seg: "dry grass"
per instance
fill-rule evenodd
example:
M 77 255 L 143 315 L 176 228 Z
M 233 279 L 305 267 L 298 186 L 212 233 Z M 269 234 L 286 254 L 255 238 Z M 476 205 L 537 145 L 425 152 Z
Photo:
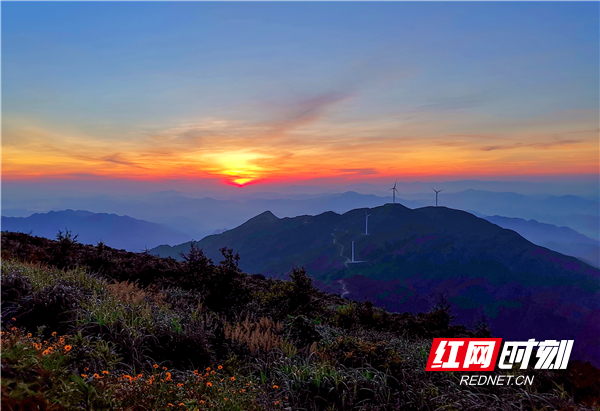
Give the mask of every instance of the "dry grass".
M 244 322 L 238 323 L 233 326 L 228 324 L 225 328 L 225 338 L 244 343 L 249 347 L 253 354 L 259 350 L 267 352 L 275 348 L 281 348 L 284 342 L 274 331 L 281 331 L 283 325 L 279 322 L 275 323 L 273 320 L 263 317 L 257 322 L 253 322 L 247 317 Z

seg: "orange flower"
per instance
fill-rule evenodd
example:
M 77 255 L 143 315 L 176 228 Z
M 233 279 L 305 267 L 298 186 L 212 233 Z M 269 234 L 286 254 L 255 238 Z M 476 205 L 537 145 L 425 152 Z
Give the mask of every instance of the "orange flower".
M 70 345 L 66 345 L 64 348 L 65 352 L 69 352 L 72 348 L 72 346 Z
M 103 378 L 98 374 L 96 373 L 92 376 L 95 378 Z
M 276 405 L 280 404 L 279 403 L 279 401 L 277 401 L 273 404 Z
M 108 375 L 110 373 L 106 370 L 104 370 L 103 369 L 102 374 L 104 374 Z
M 154 364 L 153 367 L 156 369 L 159 367 L 158 364 Z
M 164 371 L 168 370 L 166 369 L 168 368 L 163 366 L 162 368 Z
M 51 351 L 50 351 L 47 349 L 43 351 L 42 355 L 47 355 L 51 353 Z
M 81 374 L 81 377 L 86 378 L 87 378 L 87 374 Z
M 179 383 L 178 382 L 177 387 L 180 387 L 184 385 L 183 383 Z
M 224 398 L 224 401 L 227 401 L 227 398 Z
M 207 366 L 206 371 L 210 371 L 211 369 L 212 368 L 208 367 Z
M 172 373 L 168 372 L 166 374 L 167 378 L 166 376 L 166 381 L 170 381 L 171 379 L 171 374 Z
M 209 387 L 212 387 L 213 384 L 211 382 L 207 382 L 207 384 L 205 384 Z
M 174 407 L 174 405 L 170 403 L 168 403 L 169 408 L 170 407 Z
M 88 371 L 89 369 L 89 367 L 85 367 L 84 370 L 84 371 Z
M 57 335 L 57 332 L 52 332 L 52 334 L 51 334 L 53 337 Z
M 206 402 L 204 400 L 200 400 L 200 403 L 203 404 Z
M 224 367 L 221 365 L 219 365 L 218 368 L 220 370 Z
M 137 378 L 142 378 L 143 376 L 143 374 L 139 374 L 138 373 Z
M 230 379 L 231 381 L 235 381 L 235 377 L 232 376 Z
M 279 386 L 275 385 L 273 385 L 273 389 L 279 389 Z
M 12 321 L 16 321 L 16 318 L 14 317 L 13 316 Z
M 184 406 L 184 403 L 179 403 L 179 406 Z
M 198 375 L 198 370 L 194 370 L 193 374 L 194 373 L 196 375 Z
M 28 333 L 27 336 L 29 338 L 33 335 L 30 333 Z

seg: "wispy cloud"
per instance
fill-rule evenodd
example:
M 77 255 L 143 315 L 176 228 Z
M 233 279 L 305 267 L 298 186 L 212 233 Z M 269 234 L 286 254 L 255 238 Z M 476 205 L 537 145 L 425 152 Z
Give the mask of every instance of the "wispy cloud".
M 488 146 L 482 147 L 479 149 L 483 151 L 504 150 L 512 150 L 521 148 L 525 147 L 546 149 L 558 146 L 562 146 L 578 144 L 583 142 L 583 140 L 559 140 L 561 141 L 543 142 L 521 143 L 516 143 L 508 145 L 504 145 Z

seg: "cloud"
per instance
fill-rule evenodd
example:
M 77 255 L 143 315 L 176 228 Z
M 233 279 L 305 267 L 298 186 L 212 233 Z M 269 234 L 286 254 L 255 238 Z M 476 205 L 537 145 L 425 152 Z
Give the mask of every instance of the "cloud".
M 359 175 L 372 175 L 379 174 L 379 171 L 374 168 L 344 168 L 336 170 L 341 173 L 349 173 Z
M 351 97 L 350 91 L 333 91 L 306 98 L 298 99 L 289 103 L 282 108 L 280 115 L 282 118 L 266 125 L 270 128 L 270 132 L 274 134 L 282 134 L 286 132 L 317 121 L 324 117 L 327 109 L 332 106 Z
M 516 149 L 524 147 L 543 148 L 543 149 L 550 148 L 557 146 L 571 145 L 578 144 L 583 142 L 583 140 L 560 140 L 562 141 L 548 142 L 543 142 L 521 143 L 516 143 L 509 145 L 501 145 L 481 147 L 480 150 L 484 151 L 503 150 L 509 150 Z

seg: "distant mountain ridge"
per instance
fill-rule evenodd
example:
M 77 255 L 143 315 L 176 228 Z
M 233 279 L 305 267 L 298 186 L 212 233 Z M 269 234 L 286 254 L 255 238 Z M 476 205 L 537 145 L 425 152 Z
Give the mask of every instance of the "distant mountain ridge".
M 583 235 L 568 227 L 558 227 L 551 224 L 541 223 L 535 220 L 526 220 L 519 218 L 512 218 L 499 216 L 483 217 L 483 218 L 501 227 L 513 230 L 517 232 L 522 236 L 533 243 L 567 255 L 573 256 L 592 265 L 597 268 L 600 266 L 600 242 Z
M 132 251 L 141 251 L 147 248 L 151 248 L 159 244 L 169 243 L 174 244 L 189 240 L 189 236 L 158 224 L 136 219 L 126 216 L 119 216 L 115 214 L 95 213 L 79 210 L 66 210 L 62 211 L 52 211 L 48 213 L 37 213 L 27 217 L 2 217 L 1 222 L 2 231 L 14 231 L 23 232 L 52 239 L 55 239 L 59 229 L 63 232 L 68 229 L 74 235 L 78 234 L 78 241 L 85 244 L 96 244 L 101 241 L 110 247 Z
M 350 298 L 358 300 L 368 298 L 389 310 L 417 312 L 429 309 L 437 295 L 445 293 L 451 302 L 460 322 L 472 325 L 485 314 L 497 335 L 504 338 L 528 338 L 547 339 L 574 338 L 580 341 L 573 352 L 600 362 L 600 292 L 600 270 L 572 257 L 566 256 L 531 243 L 512 230 L 508 230 L 466 212 L 442 207 L 427 207 L 411 210 L 399 204 L 388 204 L 371 209 L 356 209 L 343 214 L 329 212 L 318 215 L 279 219 L 270 212 L 262 213 L 236 228 L 217 235 L 210 235 L 197 243 L 209 258 L 219 262 L 219 249 L 227 246 L 240 254 L 240 266 L 244 271 L 278 277 L 289 271 L 293 265 L 304 266 L 322 290 L 342 292 L 342 280 Z M 190 248 L 188 243 L 177 247 L 156 247 L 150 253 L 174 257 Z M 355 246 L 355 260 L 365 261 L 361 263 L 351 263 L 352 240 Z M 365 212 L 369 213 L 369 235 L 365 235 Z

